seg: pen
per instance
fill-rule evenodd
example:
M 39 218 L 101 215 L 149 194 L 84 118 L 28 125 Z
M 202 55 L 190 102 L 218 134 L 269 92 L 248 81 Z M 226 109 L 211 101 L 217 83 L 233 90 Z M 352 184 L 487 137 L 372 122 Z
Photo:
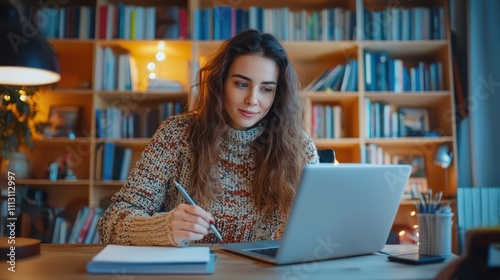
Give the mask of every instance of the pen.
M 193 200 L 186 191 L 181 184 L 180 185 L 177 181 L 173 180 L 177 189 L 178 189 L 185 198 L 191 205 L 196 206 L 195 202 Z M 218 230 L 216 229 L 215 225 L 211 224 L 210 223 L 210 227 L 213 232 L 220 241 L 222 241 L 222 237 Z

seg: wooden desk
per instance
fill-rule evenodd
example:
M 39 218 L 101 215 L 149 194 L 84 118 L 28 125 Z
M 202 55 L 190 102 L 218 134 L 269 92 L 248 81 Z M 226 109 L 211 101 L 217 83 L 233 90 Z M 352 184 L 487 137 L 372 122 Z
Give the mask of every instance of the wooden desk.
M 379 254 L 302 264 L 281 266 L 275 266 L 248 258 L 219 249 L 215 249 L 217 254 L 216 271 L 213 275 L 123 275 L 118 274 L 112 275 L 95 275 L 86 273 L 86 263 L 103 248 L 103 245 L 51 244 L 42 244 L 41 255 L 26 259 L 16 260 L 15 272 L 7 271 L 9 265 L 3 260 L 0 265 L 0 279 L 69 279 L 73 280 L 86 279 L 127 280 L 154 279 L 219 279 L 223 280 L 246 279 L 288 279 L 292 280 L 319 279 L 341 279 L 345 280 L 356 279 L 431 279 L 447 264 L 445 263 L 416 266 L 388 262 L 386 256 Z M 391 253 L 408 253 L 417 251 L 416 245 L 387 245 L 384 251 Z

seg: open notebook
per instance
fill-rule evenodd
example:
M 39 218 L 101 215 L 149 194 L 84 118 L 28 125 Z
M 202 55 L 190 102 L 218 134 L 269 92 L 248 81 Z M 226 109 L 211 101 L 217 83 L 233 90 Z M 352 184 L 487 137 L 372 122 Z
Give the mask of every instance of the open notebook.
M 149 246 L 134 246 L 108 245 L 103 249 L 87 264 L 87 272 L 95 274 L 214 274 L 216 253 L 211 252 L 208 247 L 185 247 L 181 248 L 171 247 Z

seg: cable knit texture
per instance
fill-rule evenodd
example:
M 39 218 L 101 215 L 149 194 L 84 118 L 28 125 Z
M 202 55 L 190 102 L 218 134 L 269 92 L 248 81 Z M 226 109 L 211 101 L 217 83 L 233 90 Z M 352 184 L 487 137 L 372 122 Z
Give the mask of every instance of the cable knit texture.
M 185 187 L 188 193 L 190 192 L 189 180 L 191 172 L 192 153 L 187 141 L 188 132 L 193 115 L 187 114 L 172 117 L 163 122 L 143 152 L 124 185 L 112 198 L 112 203 L 99 220 L 98 229 L 102 242 L 106 244 L 149 245 L 176 245 L 173 240 L 170 227 L 170 217 L 176 206 L 187 202 L 171 183 L 173 178 Z M 264 219 L 263 215 L 255 208 L 251 194 L 252 183 L 255 170 L 254 152 L 250 147 L 250 143 L 263 133 L 263 126 L 257 126 L 248 130 L 235 130 L 229 127 L 227 137 L 222 141 L 219 167 L 223 191 L 217 194 L 211 206 L 206 210 L 212 214 L 225 243 L 258 241 L 280 238 L 288 217 L 275 211 L 270 219 Z M 304 147 L 310 163 L 319 163 L 316 147 L 311 138 L 307 135 Z M 197 243 L 215 243 L 218 241 L 212 233 Z

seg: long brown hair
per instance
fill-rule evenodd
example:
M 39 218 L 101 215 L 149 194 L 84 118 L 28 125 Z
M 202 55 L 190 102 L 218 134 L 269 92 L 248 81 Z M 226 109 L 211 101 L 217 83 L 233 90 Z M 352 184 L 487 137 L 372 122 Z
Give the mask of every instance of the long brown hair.
M 273 60 L 278 67 L 279 71 L 275 99 L 269 112 L 261 122 L 265 125 L 264 132 L 250 145 L 255 151 L 255 174 L 252 191 L 252 195 L 257 209 L 267 214 L 277 210 L 283 213 L 287 213 L 292 202 L 303 167 L 307 162 L 307 157 L 304 151 L 304 133 L 303 124 L 304 112 L 303 105 L 299 92 L 299 82 L 297 74 L 285 50 L 274 36 L 270 34 L 263 34 L 254 30 L 247 30 L 237 35 L 224 43 L 213 57 L 199 70 L 197 88 L 198 92 L 193 104 L 195 115 L 189 137 L 190 142 L 194 155 L 191 180 L 192 191 L 202 205 L 209 202 L 215 192 L 220 186 L 218 166 L 220 145 L 230 119 L 224 108 L 224 83 L 227 76 L 228 70 L 235 59 L 242 55 L 257 54 Z

